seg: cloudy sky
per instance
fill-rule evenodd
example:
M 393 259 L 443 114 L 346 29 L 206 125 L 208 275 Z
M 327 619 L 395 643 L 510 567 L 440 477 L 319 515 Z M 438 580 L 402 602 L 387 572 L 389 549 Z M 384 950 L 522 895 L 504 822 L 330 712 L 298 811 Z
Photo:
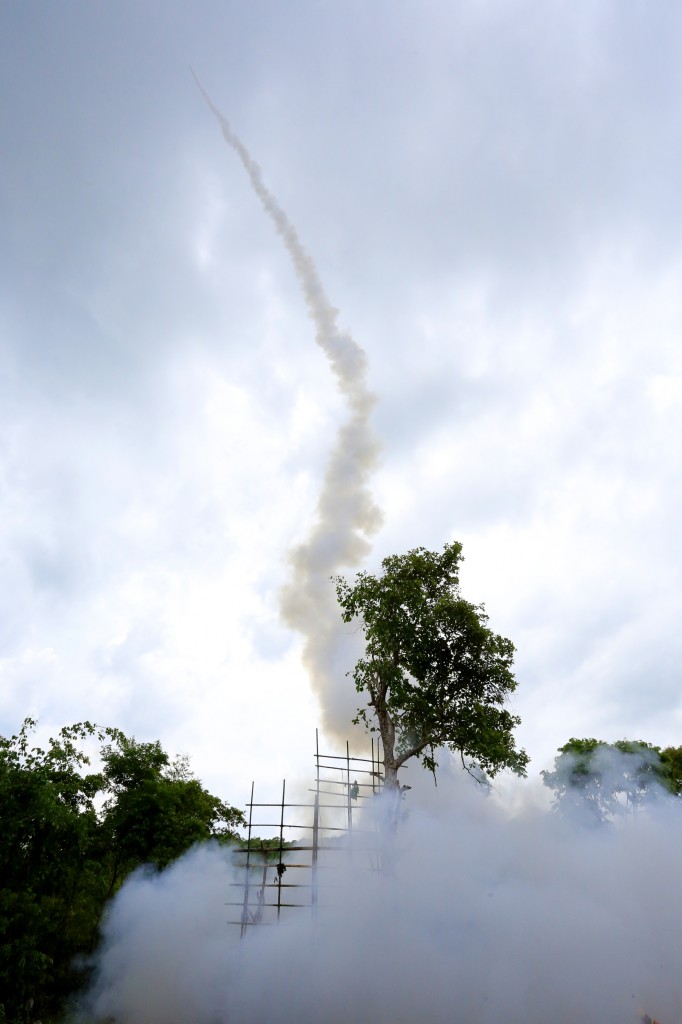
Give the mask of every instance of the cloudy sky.
M 384 519 L 362 564 L 374 570 L 387 554 L 463 541 L 465 597 L 485 602 L 493 627 L 516 643 L 518 738 L 532 756 L 531 776 L 550 764 L 554 749 L 573 735 L 682 743 L 680 538 L 682 399 L 682 10 L 670 4 L 346 0 L 342 3 L 122 0 L 115 4 L 5 0 L 0 9 L 1 142 L 0 323 L 0 565 L 0 728 L 7 735 L 30 713 L 46 732 L 86 717 L 190 754 L 199 777 L 222 797 L 243 805 L 252 778 L 262 791 L 282 777 L 308 777 L 322 711 L 302 663 L 302 639 L 281 619 L 278 594 L 291 577 L 289 554 L 311 531 L 327 460 L 347 411 L 316 336 L 289 256 L 191 78 L 189 64 L 249 150 L 313 260 L 340 321 L 368 356 L 368 384 L 378 399 L 371 423 L 382 453 L 369 485 Z M 338 700 L 354 703 L 345 674 L 358 652 L 338 620 Z

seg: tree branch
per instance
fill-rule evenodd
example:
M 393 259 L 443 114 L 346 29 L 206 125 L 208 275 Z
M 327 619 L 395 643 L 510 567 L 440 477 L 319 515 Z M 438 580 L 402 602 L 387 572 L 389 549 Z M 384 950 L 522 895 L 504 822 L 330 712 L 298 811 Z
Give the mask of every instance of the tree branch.
M 409 748 L 408 750 L 401 754 L 396 759 L 397 766 L 399 767 L 412 757 L 421 753 L 425 748 L 430 746 L 434 747 L 438 747 L 445 742 L 445 737 L 435 735 L 430 736 Z

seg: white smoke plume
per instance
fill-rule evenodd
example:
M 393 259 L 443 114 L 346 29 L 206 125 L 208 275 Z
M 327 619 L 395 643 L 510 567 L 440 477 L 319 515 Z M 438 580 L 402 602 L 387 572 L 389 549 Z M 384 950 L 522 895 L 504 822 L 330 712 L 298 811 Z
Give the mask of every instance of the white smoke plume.
M 104 951 L 88 1008 L 99 1018 L 111 1015 L 118 1024 L 331 1024 L 341 1021 L 375 1021 L 382 1024 L 572 1024 L 635 1024 L 641 1009 L 664 1024 L 682 1022 L 682 888 L 679 883 L 679 853 L 682 836 L 681 801 L 665 797 L 614 825 L 598 829 L 567 820 L 536 805 L 523 807 L 513 816 L 504 813 L 496 796 L 486 799 L 470 782 L 450 782 L 447 797 L 441 790 L 432 796 L 441 803 L 410 814 L 394 834 L 390 871 L 376 872 L 376 859 L 364 853 L 362 837 L 348 858 L 337 850 L 322 862 L 318 916 L 304 909 L 283 909 L 280 925 L 255 925 L 240 942 L 240 926 L 227 923 L 235 878 L 224 850 L 202 847 L 160 875 L 140 875 L 125 884 L 105 923 Z
M 263 181 L 261 170 L 219 109 L 213 103 L 194 72 L 190 69 L 208 106 L 220 124 L 225 141 L 236 152 L 263 207 L 282 238 L 296 272 L 316 334 L 316 341 L 325 354 L 348 407 L 348 417 L 341 426 L 327 465 L 323 486 L 318 500 L 316 521 L 308 538 L 289 553 L 293 574 L 280 593 L 280 611 L 284 622 L 304 637 L 303 658 L 320 701 L 327 732 L 345 739 L 356 704 L 348 702 L 344 673 L 335 663 L 335 645 L 339 638 L 341 620 L 330 577 L 344 567 L 358 566 L 369 551 L 369 538 L 380 526 L 382 517 L 368 489 L 369 476 L 377 463 L 378 445 L 370 424 L 370 415 L 377 400 L 366 386 L 367 356 L 350 335 L 337 327 L 338 312 L 327 298 L 313 260 L 304 248 L 292 223 Z

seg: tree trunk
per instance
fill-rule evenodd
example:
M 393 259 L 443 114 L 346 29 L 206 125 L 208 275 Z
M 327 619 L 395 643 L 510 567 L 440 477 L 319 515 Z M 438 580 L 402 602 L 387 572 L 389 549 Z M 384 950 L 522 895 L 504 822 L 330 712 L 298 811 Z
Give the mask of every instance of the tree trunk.
M 397 775 L 398 769 L 393 758 L 389 759 L 384 751 L 384 790 L 394 791 L 399 788 L 398 773 Z
M 384 762 L 384 789 L 393 792 L 399 790 L 398 771 L 399 765 L 396 760 L 395 753 L 395 727 L 387 709 L 384 705 L 376 707 L 376 711 L 383 748 Z

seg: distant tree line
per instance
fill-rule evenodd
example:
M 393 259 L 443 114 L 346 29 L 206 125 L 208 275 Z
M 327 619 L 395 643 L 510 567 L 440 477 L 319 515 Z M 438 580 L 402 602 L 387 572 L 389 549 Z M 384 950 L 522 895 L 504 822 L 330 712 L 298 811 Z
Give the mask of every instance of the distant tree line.
M 141 743 L 114 728 L 99 728 L 87 722 L 66 727 L 43 748 L 30 745 L 36 722 L 27 718 L 18 734 L 0 741 L 0 1022 L 20 1024 L 41 1019 L 44 1024 L 60 1015 L 70 995 L 87 981 L 89 959 L 96 948 L 103 909 L 131 872 L 142 865 L 161 871 L 196 843 L 212 839 L 222 842 L 238 839 L 236 828 L 244 823 L 242 812 L 209 793 L 191 773 L 186 757 L 171 760 L 158 741 Z M 99 743 L 100 770 L 92 771 L 87 748 Z

